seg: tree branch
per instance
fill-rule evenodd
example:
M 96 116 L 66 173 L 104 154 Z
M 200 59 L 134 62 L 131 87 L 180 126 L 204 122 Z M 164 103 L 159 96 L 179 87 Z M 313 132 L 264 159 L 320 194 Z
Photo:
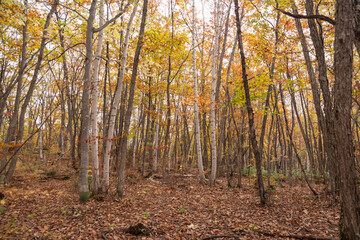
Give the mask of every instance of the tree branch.
M 238 236 L 234 235 L 214 235 L 212 236 L 207 237 L 201 239 L 203 240 L 209 240 L 219 238 L 232 238 L 237 240 L 240 239 Z
M 50 118 L 52 114 L 60 105 L 60 103 L 55 106 L 45 119 L 40 125 L 35 132 L 34 132 L 19 146 L 16 149 L 12 155 L 9 160 L 7 160 L 3 167 L 0 170 L 0 174 L 4 171 L 9 163 L 14 159 L 17 154 L 28 141 L 38 132 L 39 132 L 42 127 L 45 123 Z
M 53 58 L 48 60 L 48 62 L 54 61 L 55 60 L 59 58 L 64 55 L 67 51 L 80 45 L 85 45 L 85 43 L 81 42 L 82 43 L 78 43 L 74 45 L 69 47 L 65 50 L 59 55 Z
M 87 21 L 87 18 L 85 17 L 80 13 L 76 10 L 66 6 L 67 5 L 62 4 L 58 4 L 61 6 L 67 9 L 76 13 L 77 14 L 86 21 Z
M 106 22 L 101 26 L 97 28 L 93 28 L 93 33 L 99 32 L 105 28 L 110 24 L 116 21 L 120 16 L 124 14 L 131 3 L 133 1 L 129 1 L 126 5 L 123 10 L 122 10 L 115 16 L 111 19 Z
M 336 25 L 336 21 L 332 19 L 329 17 L 322 15 L 308 15 L 296 14 L 292 13 L 276 8 L 274 8 L 284 14 L 294 18 L 303 19 L 317 19 L 325 21 L 332 25 Z

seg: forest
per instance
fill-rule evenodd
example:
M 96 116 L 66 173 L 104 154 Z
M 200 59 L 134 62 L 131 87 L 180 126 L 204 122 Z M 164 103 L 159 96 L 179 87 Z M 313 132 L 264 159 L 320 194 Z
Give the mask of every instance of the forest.
M 328 240 L 333 239 L 358 240 L 360 236 L 360 0 L 61 0 L 0 0 L 0 239 L 309 239 Z

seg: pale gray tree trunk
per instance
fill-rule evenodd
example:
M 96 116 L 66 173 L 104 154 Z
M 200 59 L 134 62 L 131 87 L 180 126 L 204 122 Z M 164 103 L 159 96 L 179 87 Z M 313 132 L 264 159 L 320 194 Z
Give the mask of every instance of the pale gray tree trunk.
M 197 72 L 196 59 L 195 37 L 196 31 L 195 10 L 195 0 L 193 0 L 192 7 L 192 49 L 193 67 L 194 89 L 195 100 L 194 103 L 194 118 L 195 132 L 195 136 L 197 155 L 197 161 L 199 172 L 200 182 L 204 182 L 205 178 L 203 164 L 202 152 L 201 143 L 199 114 L 199 110 L 198 101 L 199 101 L 198 86 Z M 189 149 L 190 150 L 191 148 L 191 144 L 190 142 Z
M 148 0 L 144 0 L 143 7 L 142 17 L 141 21 L 138 41 L 135 53 L 133 66 L 131 79 L 130 83 L 129 96 L 127 110 L 125 115 L 123 136 L 121 140 L 120 153 L 121 158 L 120 161 L 120 166 L 117 171 L 118 179 L 117 188 L 117 192 L 120 197 L 123 197 L 124 192 L 125 180 L 125 168 L 126 162 L 127 140 L 127 136 L 129 131 L 131 115 L 132 115 L 134 95 L 135 91 L 136 80 L 140 56 L 141 49 L 143 44 L 143 40 L 146 22 L 147 12 Z
M 153 169 L 155 172 L 157 171 L 158 157 L 159 138 L 159 134 L 160 124 L 159 126 L 160 120 L 160 116 L 162 115 L 157 116 L 157 117 L 155 129 L 154 149 L 153 154 Z M 160 104 L 158 104 L 157 109 L 157 114 L 160 110 Z
M 216 139 L 216 114 L 215 109 L 216 101 L 216 65 L 218 56 L 219 40 L 219 28 L 218 24 L 219 20 L 219 2 L 216 0 L 214 0 L 215 14 L 215 42 L 213 50 L 212 62 L 211 71 L 212 82 L 211 93 L 211 102 L 210 121 L 211 143 L 211 167 L 210 184 L 215 184 L 217 168 L 217 162 Z
M 139 130 L 141 122 L 140 118 L 142 117 L 141 114 L 143 113 L 144 109 L 143 110 L 144 106 L 142 105 L 140 106 L 138 106 L 138 110 L 137 117 L 138 122 L 136 126 L 134 140 L 132 163 L 132 167 L 135 168 L 136 160 L 136 156 L 138 145 L 139 140 L 138 133 L 139 135 Z
M 41 126 L 41 129 L 39 131 L 39 156 L 40 160 L 43 160 L 44 156 L 43 158 L 43 131 Z
M 172 58 L 171 54 L 172 54 L 173 47 L 171 44 L 171 49 L 169 54 L 168 57 L 168 65 L 167 84 L 166 91 L 167 101 L 166 122 L 167 122 L 165 134 L 165 144 L 164 144 L 166 147 L 163 153 L 163 162 L 162 171 L 164 177 L 166 173 L 166 161 L 171 143 L 171 141 L 169 144 L 170 136 L 171 115 L 171 110 L 170 89 L 171 80 L 172 64 Z M 173 1 L 169 0 L 169 13 L 171 20 L 171 38 L 173 41 L 174 33 L 174 24 L 173 5 Z
M 99 73 L 101 62 L 101 54 L 103 46 L 103 42 L 104 30 L 101 30 L 98 35 L 98 40 L 93 69 L 92 84 L 92 92 L 91 96 L 92 100 L 91 111 L 91 148 L 92 170 L 92 190 L 95 195 L 98 191 L 100 183 L 99 178 L 99 171 L 98 148 L 98 108 L 99 86 Z M 99 17 L 99 24 L 101 27 L 104 23 L 104 4 L 103 0 L 100 0 Z
M 83 94 L 81 102 L 81 125 L 79 143 L 80 141 L 80 161 L 79 184 L 79 189 L 80 197 L 85 201 L 89 192 L 88 179 L 89 151 L 89 145 L 90 115 L 89 100 L 90 96 L 91 68 L 93 56 L 93 45 L 92 40 L 93 34 L 97 32 L 101 32 L 107 26 L 112 23 L 124 13 L 127 8 L 129 4 L 115 16 L 110 20 L 107 21 L 102 25 L 97 28 L 94 28 L 94 23 L 96 11 L 97 0 L 94 0 L 91 2 L 91 6 L 89 10 L 89 16 L 87 20 L 86 41 L 86 48 L 85 65 L 83 81 Z
M 112 105 L 110 109 L 109 120 L 109 125 L 105 141 L 105 149 L 103 157 L 104 168 L 103 173 L 102 191 L 105 192 L 108 190 L 109 182 L 109 163 L 111 152 L 112 143 L 112 139 L 114 135 L 115 121 L 121 97 L 123 86 L 123 80 L 125 75 L 128 45 L 129 40 L 130 36 L 131 28 L 132 23 L 135 16 L 138 4 L 138 0 L 134 7 L 128 23 L 125 38 L 122 57 L 121 60 L 121 67 L 119 77 L 117 81 L 116 89 L 113 101 L 112 100 Z
M 93 34 L 93 26 L 95 17 L 97 0 L 93 0 L 89 12 L 89 16 L 87 20 L 86 41 L 86 49 L 85 70 L 83 80 L 83 92 L 81 104 L 81 119 L 80 142 L 80 153 L 81 157 L 80 162 L 79 183 L 78 184 L 80 196 L 81 197 L 89 193 L 88 176 L 89 154 L 89 139 L 90 117 L 89 101 L 90 95 L 90 91 L 91 65 L 93 57 L 93 44 L 92 40 Z

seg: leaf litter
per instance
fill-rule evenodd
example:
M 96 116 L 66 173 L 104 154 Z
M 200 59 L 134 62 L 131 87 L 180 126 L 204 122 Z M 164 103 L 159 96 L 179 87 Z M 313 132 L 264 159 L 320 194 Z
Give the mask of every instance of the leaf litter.
M 59 178 L 48 179 L 44 182 L 40 179 L 17 177 L 13 184 L 0 190 L 4 195 L 0 207 L 0 239 L 7 239 L 189 239 L 336 239 L 338 235 L 339 205 L 328 194 L 315 198 L 304 184 L 299 182 L 291 187 L 286 183 L 272 191 L 269 203 L 265 206 L 260 206 L 256 186 L 247 184 L 248 180 L 244 179 L 243 188 L 228 188 L 226 179 L 220 179 L 215 186 L 200 184 L 196 177 L 181 177 L 156 180 L 151 178 L 139 179 L 126 185 L 124 199 L 118 199 L 111 193 L 116 189 L 110 189 L 110 195 L 103 197 L 100 201 L 93 197 L 86 203 L 80 203 L 76 189 L 76 175 L 65 181 Z M 131 226 L 137 226 L 139 233 L 137 237 L 130 233 Z M 320 190 L 325 186 L 314 185 Z

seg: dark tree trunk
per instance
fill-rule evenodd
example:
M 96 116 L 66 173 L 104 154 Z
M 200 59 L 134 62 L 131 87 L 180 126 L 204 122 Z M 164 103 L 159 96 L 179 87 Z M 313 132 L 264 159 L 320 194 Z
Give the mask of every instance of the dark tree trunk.
M 335 141 L 333 145 L 338 167 L 340 181 L 339 185 L 340 191 L 341 206 L 340 233 L 341 239 L 351 240 L 356 239 L 360 239 L 360 199 L 356 173 L 354 151 L 351 128 L 352 91 L 353 54 L 354 32 L 354 21 L 353 0 L 336 0 L 336 11 L 335 16 L 336 20 L 335 33 L 335 42 L 334 47 L 335 53 L 334 60 L 335 74 L 333 119 L 334 123 L 333 127 L 335 134 Z
M 255 158 L 257 174 L 257 180 L 259 191 L 260 200 L 261 204 L 265 204 L 266 202 L 264 187 L 262 175 L 261 162 L 261 151 L 258 146 L 257 140 L 256 139 L 256 135 L 254 123 L 254 115 L 253 110 L 251 104 L 247 74 L 246 69 L 246 63 L 242 39 L 241 24 L 239 14 L 239 10 L 238 0 L 235 0 L 235 7 L 236 21 L 237 31 L 238 43 L 240 51 L 241 56 L 242 74 L 243 83 L 245 92 L 246 106 L 248 114 L 249 128 L 249 136 L 252 148 Z

